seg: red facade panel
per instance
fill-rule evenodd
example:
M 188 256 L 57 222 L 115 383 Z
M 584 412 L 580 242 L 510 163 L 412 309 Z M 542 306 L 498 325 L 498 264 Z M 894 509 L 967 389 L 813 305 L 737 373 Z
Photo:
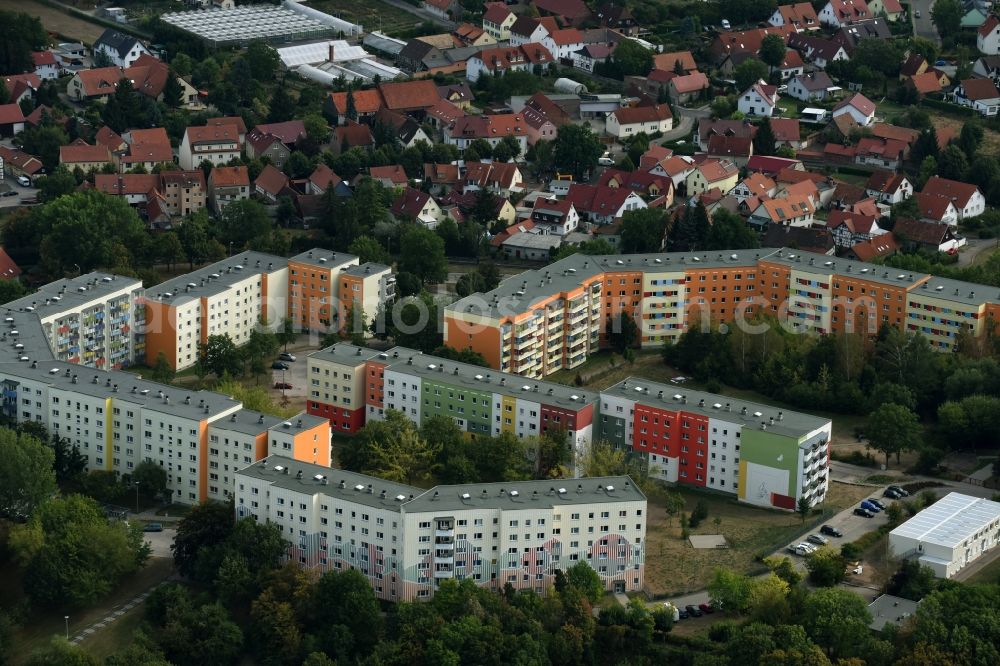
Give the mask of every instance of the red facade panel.
M 706 486 L 706 466 L 708 443 L 708 418 L 699 414 L 682 411 L 679 414 L 680 450 L 680 466 L 679 479 L 686 483 L 698 486 Z
M 307 401 L 306 410 L 308 414 L 326 418 L 330 421 L 332 432 L 347 434 L 354 434 L 365 425 L 365 416 L 366 408 L 362 407 L 354 410 L 349 410 L 314 401 Z
M 645 405 L 635 404 L 633 440 L 633 448 L 638 451 L 676 458 L 679 453 L 679 436 L 677 424 L 678 414 L 674 411 Z
M 386 364 L 378 360 L 369 360 L 365 363 L 364 376 L 365 406 L 383 407 L 384 393 L 384 371 Z

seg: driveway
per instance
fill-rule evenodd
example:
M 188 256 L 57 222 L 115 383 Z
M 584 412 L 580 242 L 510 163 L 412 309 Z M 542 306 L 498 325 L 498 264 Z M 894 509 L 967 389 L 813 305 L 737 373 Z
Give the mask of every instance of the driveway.
M 959 251 L 958 262 L 958 267 L 967 267 L 973 264 L 981 252 L 989 252 L 1000 247 L 1000 243 L 995 239 L 985 239 L 971 238 L 967 237 L 967 245 Z
M 911 19 L 914 26 L 915 35 L 930 39 L 936 43 L 940 43 L 940 39 L 936 29 L 931 19 L 931 11 L 934 0 L 912 0 L 910 5 L 911 11 Z M 920 14 L 920 18 L 915 18 L 918 11 Z
M 176 528 L 164 526 L 163 532 L 144 532 L 143 535 L 145 541 L 150 545 L 152 557 L 172 558 L 173 556 L 171 549 L 176 533 Z

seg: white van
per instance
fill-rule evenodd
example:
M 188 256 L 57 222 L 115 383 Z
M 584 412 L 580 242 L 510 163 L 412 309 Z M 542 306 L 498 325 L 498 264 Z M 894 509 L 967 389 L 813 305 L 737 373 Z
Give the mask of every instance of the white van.
M 24 187 L 31 187 L 31 180 L 27 176 L 23 175 L 19 175 L 17 178 L 17 183 Z

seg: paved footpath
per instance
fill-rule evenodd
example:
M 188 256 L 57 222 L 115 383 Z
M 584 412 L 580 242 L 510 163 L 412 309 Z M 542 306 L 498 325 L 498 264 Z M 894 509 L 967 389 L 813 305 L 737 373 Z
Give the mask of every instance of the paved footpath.
M 119 607 L 115 607 L 106 617 L 86 628 L 72 638 L 70 643 L 78 644 L 85 640 L 97 632 L 102 630 L 112 623 L 119 619 L 125 614 L 144 602 L 149 595 L 158 587 L 168 581 L 161 581 L 144 592 Z

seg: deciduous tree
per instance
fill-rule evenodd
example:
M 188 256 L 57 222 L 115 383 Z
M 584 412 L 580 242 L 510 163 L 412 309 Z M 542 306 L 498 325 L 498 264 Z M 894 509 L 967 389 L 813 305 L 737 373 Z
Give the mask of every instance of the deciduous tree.
M 0 459 L 3 463 L 0 467 L 0 513 L 8 518 L 23 520 L 33 514 L 37 507 L 56 491 L 56 477 L 53 469 L 54 461 L 54 453 L 51 448 L 34 436 L 6 428 L 0 428 Z

